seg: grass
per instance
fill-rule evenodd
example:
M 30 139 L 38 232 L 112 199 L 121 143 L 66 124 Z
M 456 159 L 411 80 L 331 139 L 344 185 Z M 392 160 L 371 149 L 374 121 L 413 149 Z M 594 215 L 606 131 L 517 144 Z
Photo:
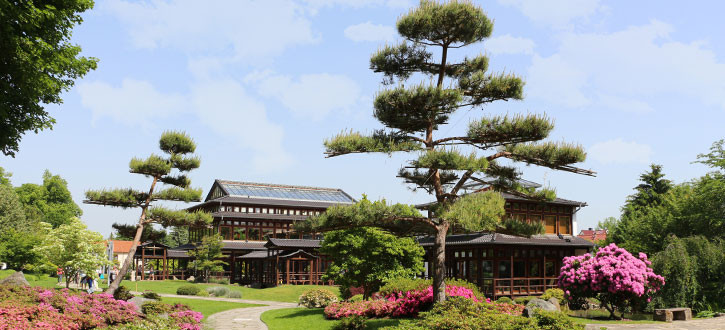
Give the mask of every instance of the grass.
M 242 292 L 242 299 L 257 300 L 263 300 L 281 302 L 291 302 L 296 303 L 300 295 L 305 291 L 312 289 L 324 288 L 331 291 L 339 296 L 339 291 L 338 287 L 332 286 L 306 285 L 283 285 L 271 288 L 261 289 L 254 289 L 233 285 L 209 284 L 199 283 L 195 284 L 204 288 L 219 286 L 227 287 L 229 290 Z M 179 280 L 167 280 L 165 281 L 138 281 L 134 282 L 128 281 L 123 281 L 122 285 L 126 286 L 129 290 L 141 292 L 148 290 L 158 293 L 171 294 L 175 294 L 178 287 L 192 284 L 185 281 Z
M 251 304 L 232 302 L 217 301 L 198 299 L 176 298 L 163 297 L 161 301 L 166 303 L 175 304 L 182 304 L 186 305 L 195 311 L 200 312 L 204 315 L 204 321 L 211 315 L 220 312 L 233 309 L 250 307 L 265 306 L 258 304 Z
M 45 274 L 24 274 L 25 278 L 29 282 L 31 286 L 38 286 L 47 288 L 51 288 L 56 287 L 57 282 L 57 278 L 49 276 Z M 0 279 L 6 278 L 17 271 L 7 269 L 5 270 L 0 270 Z
M 626 320 L 609 320 L 609 312 L 605 310 L 587 310 L 585 311 L 569 311 L 569 316 L 575 323 L 582 324 L 639 324 L 658 323 L 657 321 L 653 321 L 651 314 L 625 314 Z
M 324 319 L 323 309 L 309 309 L 301 307 L 299 308 L 291 308 L 271 310 L 264 312 L 261 316 L 262 321 L 267 325 L 270 330 L 307 330 L 311 329 L 320 330 L 331 329 L 340 321 Z M 367 323 L 367 329 L 376 329 L 388 326 L 394 326 L 399 323 L 400 319 L 370 319 Z

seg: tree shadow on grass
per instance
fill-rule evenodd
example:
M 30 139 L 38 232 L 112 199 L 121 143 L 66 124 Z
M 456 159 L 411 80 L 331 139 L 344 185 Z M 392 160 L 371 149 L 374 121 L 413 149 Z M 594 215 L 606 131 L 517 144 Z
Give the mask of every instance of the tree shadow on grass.
M 310 308 L 311 309 L 306 308 L 304 309 L 299 309 L 296 311 L 292 313 L 280 316 L 277 318 L 290 318 L 303 317 L 316 315 L 320 315 L 324 317 L 324 309 Z

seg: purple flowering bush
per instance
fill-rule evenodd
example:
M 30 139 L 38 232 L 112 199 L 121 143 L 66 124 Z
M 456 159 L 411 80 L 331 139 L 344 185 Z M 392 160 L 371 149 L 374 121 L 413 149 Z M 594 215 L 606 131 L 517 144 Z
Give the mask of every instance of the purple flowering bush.
M 640 252 L 638 259 L 626 250 L 618 247 L 613 243 L 600 249 L 594 254 L 589 254 L 564 258 L 558 281 L 558 286 L 565 291 L 566 298 L 571 301 L 595 296 L 609 312 L 611 318 L 615 318 L 615 310 L 622 312 L 627 308 L 636 306 L 645 301 L 649 302 L 653 294 L 661 288 L 665 282 L 664 277 L 656 274 L 650 267 L 651 263 L 647 258 L 646 254 Z
M 395 317 L 409 317 L 418 315 L 420 311 L 428 309 L 433 305 L 433 290 L 431 285 L 426 288 L 421 290 L 411 290 L 404 292 L 394 292 L 390 293 L 382 299 L 376 300 L 334 303 L 325 308 L 324 312 L 326 317 L 330 319 L 338 319 L 355 315 L 363 316 L 372 318 Z M 461 297 L 478 303 L 479 302 L 486 304 L 488 308 L 498 313 L 502 313 L 514 315 L 520 315 L 524 306 L 520 305 L 504 304 L 493 303 L 488 299 L 480 298 L 471 289 L 460 286 L 450 285 L 446 285 L 446 295 L 450 297 Z

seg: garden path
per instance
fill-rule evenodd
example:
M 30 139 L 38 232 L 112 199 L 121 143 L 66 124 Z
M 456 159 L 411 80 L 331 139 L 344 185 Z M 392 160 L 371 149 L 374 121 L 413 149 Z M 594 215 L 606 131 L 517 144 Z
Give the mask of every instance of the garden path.
M 694 319 L 690 321 L 677 321 L 670 323 L 660 322 L 662 323 L 640 324 L 589 324 L 586 326 L 586 330 L 599 330 L 603 329 L 612 330 L 688 330 L 721 330 L 725 329 L 725 316 L 702 319 Z
M 247 329 L 260 330 L 265 330 L 269 328 L 261 321 L 261 314 L 268 310 L 297 307 L 296 303 L 253 300 L 215 297 L 204 297 L 168 294 L 158 294 L 163 297 L 206 300 L 235 302 L 253 304 L 261 304 L 266 306 L 251 307 L 235 309 L 225 311 L 213 314 L 206 319 L 206 327 L 216 330 Z M 132 292 L 136 295 L 142 293 Z

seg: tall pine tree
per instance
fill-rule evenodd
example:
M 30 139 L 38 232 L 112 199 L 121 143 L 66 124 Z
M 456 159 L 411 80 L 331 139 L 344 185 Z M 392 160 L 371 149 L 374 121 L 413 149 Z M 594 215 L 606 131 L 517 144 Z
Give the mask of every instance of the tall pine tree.
M 153 202 L 161 200 L 190 202 L 201 200 L 202 189 L 190 188 L 191 180 L 184 174 L 200 166 L 200 159 L 193 155 L 196 148 L 195 142 L 185 133 L 172 131 L 163 133 L 159 141 L 159 146 L 165 157 L 152 154 L 146 159 L 133 158 L 129 163 L 130 173 L 141 174 L 152 179 L 148 192 L 127 188 L 96 190 L 87 190 L 85 203 L 126 208 L 141 208 L 141 213 L 129 255 L 120 269 L 119 274 L 109 286 L 107 293 L 113 293 L 118 287 L 121 280 L 127 272 L 141 238 L 144 228 L 154 223 L 160 224 L 165 227 L 170 226 L 200 226 L 210 224 L 212 220 L 211 214 L 200 212 L 189 213 L 184 210 L 172 210 L 159 206 L 152 206 Z M 169 186 L 160 190 L 155 189 L 159 183 Z
M 504 201 L 498 190 L 538 199 L 553 199 L 555 194 L 552 190 L 527 188 L 519 184 L 521 173 L 518 168 L 503 161 L 519 162 L 587 175 L 595 175 L 592 171 L 575 168 L 572 164 L 584 161 L 586 155 L 581 146 L 567 143 L 533 143 L 547 137 L 553 128 L 553 121 L 544 115 L 485 116 L 470 122 L 466 136 L 440 136 L 440 129 L 456 111 L 463 109 L 479 109 L 493 101 L 522 100 L 524 81 L 511 73 L 488 73 L 488 58 L 484 55 L 470 56 L 455 64 L 449 61 L 450 52 L 479 43 L 490 36 L 494 24 L 480 8 L 468 1 L 453 1 L 445 3 L 421 1 L 420 5 L 398 19 L 397 30 L 404 40 L 399 44 L 385 46 L 371 56 L 371 69 L 384 75 L 384 84 L 393 86 L 378 93 L 374 102 L 374 116 L 385 128 L 366 134 L 354 131 L 343 132 L 325 141 L 326 155 L 330 157 L 354 153 L 386 153 L 420 151 L 419 155 L 397 174 L 416 189 L 423 189 L 436 198 L 426 218 L 411 207 L 364 200 L 350 207 L 332 207 L 324 215 L 300 223 L 299 228 L 305 230 L 321 230 L 360 226 L 382 227 L 403 234 L 422 231 L 435 235 L 434 252 L 434 299 L 438 302 L 445 300 L 445 240 L 451 226 L 471 231 L 500 230 Z M 496 190 L 461 197 L 461 188 L 469 181 L 490 185 Z M 407 83 L 411 77 L 425 77 L 420 83 Z M 462 148 L 471 149 L 470 153 L 463 153 Z M 480 151 L 491 151 L 483 157 Z

